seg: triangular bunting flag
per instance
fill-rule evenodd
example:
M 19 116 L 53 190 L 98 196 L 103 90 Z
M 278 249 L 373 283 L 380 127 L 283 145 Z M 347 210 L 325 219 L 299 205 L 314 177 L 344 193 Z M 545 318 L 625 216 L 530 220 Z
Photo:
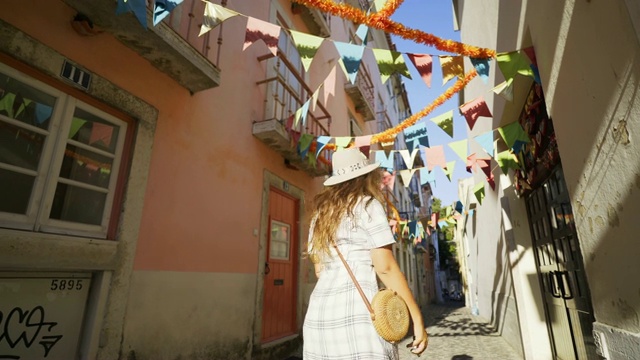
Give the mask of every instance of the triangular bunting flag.
M 407 168 L 408 169 L 413 169 L 414 163 L 416 156 L 419 152 L 419 150 L 417 149 L 412 149 L 414 150 L 410 153 L 409 154 L 409 150 L 400 150 L 398 151 L 401 155 L 404 161 Z
M 482 134 L 475 137 L 474 138 L 474 139 L 484 150 L 489 156 L 493 157 L 494 155 L 494 144 L 493 129 L 492 131 L 488 131 Z
M 466 168 L 467 172 L 472 173 L 470 172 L 475 172 L 476 156 L 476 154 L 474 153 L 468 156 L 466 160 Z
M 297 128 L 299 123 L 301 122 L 303 127 L 304 126 L 306 125 L 306 120 L 310 104 L 310 101 L 308 101 L 303 104 L 303 106 L 296 110 L 294 118 L 294 123 L 292 127 Z
M 452 180 L 452 176 L 454 171 L 456 161 L 455 160 L 446 163 L 446 169 L 444 169 L 444 172 L 450 182 Z
M 154 27 L 171 13 L 170 12 L 180 4 L 184 0 L 154 0 L 153 23 Z
M 278 45 L 281 28 L 280 26 L 258 19 L 252 17 L 248 17 L 245 38 L 243 47 L 243 51 L 246 49 L 258 40 L 262 40 L 267 46 L 272 54 L 275 56 L 277 55 Z
M 319 48 L 324 40 L 324 38 L 292 30 L 289 30 L 291 34 L 294 43 L 297 49 L 300 56 L 301 61 L 305 70 L 308 71 L 313 60 Z
M 310 147 L 314 137 L 310 134 L 306 133 L 302 134 L 300 138 L 297 146 L 297 150 L 303 160 L 307 155 L 308 151 Z
M 417 232 L 417 221 L 413 220 L 415 221 L 411 221 L 408 223 L 409 233 L 409 238 L 413 237 L 417 237 L 419 235 Z
M 470 129 L 472 130 L 477 120 L 481 116 L 492 117 L 492 115 L 482 95 L 481 96 L 467 103 L 460 106 L 460 112 L 466 119 Z
M 533 72 L 530 66 L 530 62 L 521 51 L 513 51 L 513 52 L 497 53 L 497 59 L 498 65 L 506 80 L 512 79 L 517 73 L 527 76 L 533 77 Z
M 452 138 L 454 129 L 453 124 L 453 110 L 450 111 L 445 113 L 441 115 L 435 117 L 430 120 L 433 122 Z
M 495 184 L 494 175 L 491 169 L 490 164 L 491 164 L 490 159 L 477 159 L 477 163 L 480 168 L 484 173 L 485 174 L 487 183 L 491 186 L 494 191 L 495 189 Z
M 352 84 L 354 84 L 361 63 L 365 48 L 365 46 L 352 44 L 341 42 L 334 41 L 335 46 L 337 50 L 341 57 L 340 63 L 343 70 L 349 79 Z
M 428 138 L 426 123 L 420 122 L 408 127 L 403 131 L 406 145 L 408 149 L 412 152 L 415 147 L 416 149 L 419 145 L 414 142 L 418 141 L 422 146 L 429 147 Z
M 438 145 L 430 148 L 426 148 L 425 151 L 426 161 L 429 171 L 432 171 L 435 166 L 439 166 L 443 169 L 445 169 L 447 165 L 446 164 L 444 149 L 442 145 Z
M 455 141 L 448 144 L 451 149 L 455 152 L 458 157 L 464 161 L 468 160 L 467 159 L 468 151 L 468 139 L 464 139 L 464 140 Z
M 458 200 L 455 205 L 455 209 L 458 213 L 462 213 L 464 206 L 461 201 Z
M 493 88 L 493 92 L 501 96 L 506 100 L 510 102 L 514 101 L 513 100 L 513 78 L 507 80 Z
M 239 15 L 239 13 L 228 9 L 220 5 L 209 2 L 205 2 L 205 6 L 204 15 L 201 26 L 199 36 L 201 36 L 217 26 L 224 21 L 232 17 Z
M 536 65 L 537 67 L 537 61 L 534 48 L 533 47 L 529 47 L 524 49 L 523 50 L 528 57 L 532 63 L 532 65 Z
M 407 55 L 420 75 L 423 80 L 429 88 L 431 87 L 432 67 L 432 56 L 427 54 L 415 54 L 407 53 Z
M 486 85 L 487 81 L 488 83 L 489 69 L 489 59 L 485 58 L 470 58 L 470 60 L 474 67 L 476 71 Z
M 380 163 L 380 167 L 384 169 L 389 169 L 393 170 L 394 168 L 394 157 L 392 156 L 387 156 L 384 151 L 375 151 L 375 162 Z
M 319 94 L 323 84 L 320 84 L 320 85 L 314 92 L 311 97 L 310 103 L 311 103 L 310 107 L 310 111 L 312 111 L 312 112 L 316 110 Z
M 146 0 L 118 0 L 116 10 L 116 15 L 132 12 L 137 19 L 144 28 L 147 29 L 147 11 Z
M 479 204 L 481 205 L 483 200 L 485 196 L 484 182 L 481 182 L 475 185 L 473 190 L 474 192 L 474 194 Z
M 381 140 L 380 145 L 388 157 L 390 153 L 395 147 L 395 143 L 396 135 L 392 135 L 392 138 L 389 140 L 382 141 Z
M 374 0 L 375 8 L 376 11 L 380 11 L 384 6 L 386 4 L 387 0 Z
M 442 70 L 443 78 L 443 85 L 455 77 L 464 78 L 464 69 L 463 56 L 439 56 Z
M 369 27 L 363 24 L 360 24 L 356 32 L 356 36 L 358 36 L 361 40 L 364 46 L 365 45 L 367 44 L 367 40 L 369 29 Z
M 529 138 L 525 131 L 522 128 L 519 122 L 517 121 L 502 127 L 498 128 L 498 130 L 504 141 L 509 148 L 513 148 L 517 141 L 527 143 L 529 142 Z
M 335 137 L 335 142 L 336 146 L 340 149 L 347 147 L 350 143 L 352 139 L 351 137 Z
M 424 185 L 429 182 L 435 182 L 435 176 L 436 175 L 431 172 L 429 172 L 428 168 L 425 167 L 419 168 L 420 172 L 421 185 Z
M 518 170 L 520 168 L 517 156 L 509 150 L 504 150 L 506 151 L 499 152 L 496 157 L 496 160 L 502 171 L 506 176 L 509 168 Z
M 327 104 L 330 96 L 335 96 L 337 76 L 337 71 L 338 65 L 333 66 L 329 74 L 322 83 L 324 91 L 323 92 L 323 99 L 322 103 Z
M 411 80 L 411 77 L 402 54 L 399 52 L 383 49 L 378 49 L 374 48 L 372 51 L 378 65 L 382 83 L 384 84 L 393 73 L 397 72 Z
M 370 149 L 372 135 L 368 135 L 364 136 L 361 136 L 355 137 L 354 142 L 354 146 L 360 149 L 360 151 L 368 157 Z
M 326 146 L 331 140 L 332 138 L 328 136 L 319 136 L 317 139 L 316 153 L 316 157 L 318 157 L 320 153 Z
M 399 171 L 399 173 L 402 179 L 403 183 L 404 186 L 407 187 L 409 186 L 414 173 L 418 169 L 406 169 L 408 170 L 403 170 Z

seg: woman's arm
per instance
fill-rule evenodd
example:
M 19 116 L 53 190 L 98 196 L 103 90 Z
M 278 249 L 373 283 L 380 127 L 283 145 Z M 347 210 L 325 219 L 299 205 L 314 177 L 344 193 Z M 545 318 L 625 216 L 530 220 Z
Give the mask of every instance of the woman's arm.
M 324 266 L 320 263 L 314 263 L 314 268 L 317 279 L 318 278 L 320 277 L 323 267 Z
M 404 299 L 406 303 L 413 322 L 414 337 L 412 353 L 420 354 L 425 350 L 427 345 L 427 336 L 421 312 L 415 300 L 404 275 L 400 270 L 392 251 L 392 245 L 388 245 L 382 247 L 371 249 L 371 257 L 374 268 L 378 276 L 387 288 L 393 290 Z

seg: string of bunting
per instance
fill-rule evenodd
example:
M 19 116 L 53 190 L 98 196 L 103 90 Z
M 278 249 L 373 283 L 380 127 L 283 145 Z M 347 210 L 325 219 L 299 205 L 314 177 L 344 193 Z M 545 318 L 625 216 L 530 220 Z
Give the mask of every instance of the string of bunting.
M 371 49 L 378 65 L 382 84 L 395 72 L 411 79 L 403 54 L 407 56 L 429 88 L 431 84 L 431 75 L 434 55 L 405 53 L 384 49 L 366 47 L 368 26 L 391 34 L 461 56 L 437 55 L 443 72 L 443 84 L 456 77 L 457 81 L 431 103 L 396 126 L 379 133 L 356 138 L 353 143 L 350 137 L 313 136 L 292 130 L 300 124 L 305 125 L 308 112 L 313 110 L 318 99 L 318 93 L 325 80 L 305 103 L 290 118 L 285 126 L 292 136 L 293 143 L 303 158 L 308 157 L 310 163 L 315 164 L 316 158 L 327 164 L 327 159 L 318 156 L 322 150 L 353 146 L 368 148 L 372 144 L 380 143 L 387 157 L 399 133 L 404 132 L 406 143 L 412 153 L 400 151 L 409 169 L 399 171 L 406 186 L 415 172 L 419 170 L 424 174 L 425 182 L 434 179 L 430 172 L 437 166 L 441 167 L 450 181 L 455 161 L 446 162 L 442 145 L 430 147 L 425 124 L 415 124 L 461 90 L 478 75 L 486 82 L 489 72 L 489 60 L 495 58 L 506 81 L 491 90 L 511 101 L 514 75 L 519 74 L 533 77 L 537 83 L 541 83 L 532 49 L 502 53 L 498 53 L 494 50 L 443 39 L 420 30 L 408 28 L 390 18 L 404 0 L 373 0 L 378 12 L 365 11 L 343 3 L 336 3 L 331 0 L 291 0 L 297 3 L 361 24 L 356 34 L 362 41 L 362 45 L 341 42 L 287 29 L 299 53 L 304 68 L 308 71 L 319 48 L 326 41 L 333 43 L 341 58 L 339 62 L 348 79 L 354 84 L 366 48 Z M 472 172 L 477 165 L 485 172 L 487 182 L 495 189 L 490 161 L 493 156 L 493 132 L 498 129 L 509 149 L 496 155 L 495 160 L 505 173 L 508 168 L 516 168 L 520 166 L 516 155 L 523 144 L 530 140 L 518 122 L 482 134 L 474 138 L 491 158 L 480 157 L 476 154 L 467 155 L 467 139 L 449 143 L 454 152 L 466 162 L 467 171 Z M 200 32 L 201 36 L 228 19 L 239 15 L 247 18 L 246 33 L 243 50 L 261 39 L 275 57 L 278 52 L 278 39 L 283 28 L 278 25 L 238 13 L 225 7 L 203 0 L 205 4 L 204 16 Z M 484 99 L 480 97 L 459 107 L 471 130 L 480 116 L 492 117 Z M 131 12 L 146 29 L 147 0 L 118 0 L 116 14 Z M 184 0 L 155 0 L 153 6 L 153 26 L 167 17 Z M 453 116 L 452 111 L 431 119 L 444 131 L 453 138 Z M 412 168 L 416 150 L 421 146 L 426 147 L 426 167 Z M 473 189 L 480 204 L 484 196 L 484 183 L 478 183 Z M 465 74 L 463 56 L 469 56 L 474 69 Z M 523 53 L 528 55 L 532 63 L 527 60 Z M 335 138 L 335 143 L 328 143 Z

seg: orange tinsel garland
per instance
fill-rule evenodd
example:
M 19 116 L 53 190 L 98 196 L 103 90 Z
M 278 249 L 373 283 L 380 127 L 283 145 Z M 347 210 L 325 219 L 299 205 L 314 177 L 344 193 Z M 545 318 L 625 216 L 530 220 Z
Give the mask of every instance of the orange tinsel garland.
M 419 119 L 423 118 L 433 111 L 437 107 L 441 105 L 465 87 L 467 83 L 477 76 L 475 69 L 467 73 L 463 79 L 457 80 L 455 84 L 439 96 L 430 104 L 417 113 L 411 116 L 396 126 L 385 131 L 372 136 L 371 143 L 390 141 L 394 139 L 396 135 L 408 127 L 415 124 Z
M 443 51 L 459 54 L 476 58 L 488 58 L 495 57 L 496 53 L 495 50 L 468 45 L 452 40 L 446 40 L 420 30 L 407 28 L 403 25 L 389 19 L 389 15 L 399 6 L 401 1 L 397 0 L 390 0 L 391 4 L 385 5 L 381 12 L 375 13 L 368 15 L 363 11 L 343 3 L 337 4 L 329 0 L 292 0 L 303 5 L 313 7 L 325 12 L 359 23 L 390 33 L 394 34 L 406 39 L 431 46 Z
M 377 11 L 377 15 L 382 17 L 389 18 L 397 9 L 403 2 L 405 0 L 387 0 L 387 1 L 383 7 Z
M 437 107 L 441 105 L 465 87 L 471 80 L 477 76 L 475 69 L 467 73 L 463 79 L 458 79 L 455 84 L 448 89 L 430 104 L 417 113 L 412 115 L 396 126 L 379 133 L 372 136 L 371 143 L 372 144 L 394 140 L 396 135 L 405 129 L 415 124 L 419 120 L 425 117 Z M 335 150 L 336 146 L 335 144 L 327 144 L 325 148 Z

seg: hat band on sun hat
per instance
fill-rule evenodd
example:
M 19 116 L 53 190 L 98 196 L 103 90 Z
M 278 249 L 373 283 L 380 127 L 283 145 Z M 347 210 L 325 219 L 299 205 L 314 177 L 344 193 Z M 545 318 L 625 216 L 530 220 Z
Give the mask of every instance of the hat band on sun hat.
M 337 169 L 334 169 L 332 176 L 343 176 L 356 171 L 361 170 L 370 165 L 369 161 L 365 159 L 365 160 L 362 161 L 357 163 L 351 164 L 349 166 Z

